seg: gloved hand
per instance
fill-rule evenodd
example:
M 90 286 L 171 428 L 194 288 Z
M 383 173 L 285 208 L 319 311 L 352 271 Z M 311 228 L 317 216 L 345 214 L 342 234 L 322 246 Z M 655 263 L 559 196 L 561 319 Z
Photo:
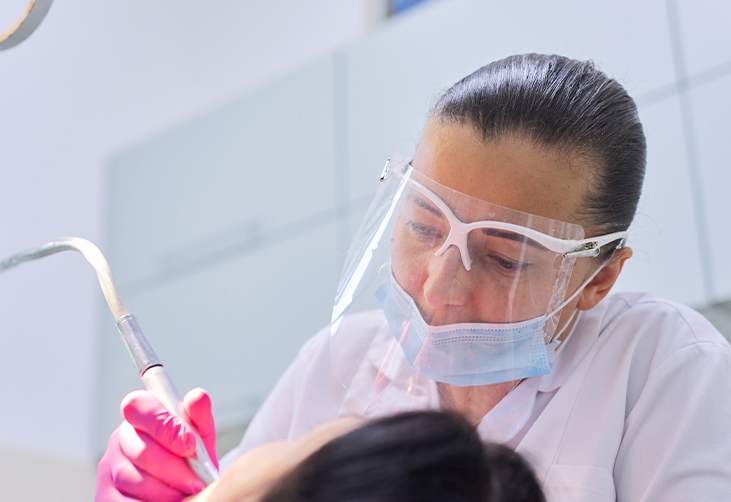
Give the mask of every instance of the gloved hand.
M 188 425 L 178 418 L 170 414 L 161 402 L 148 391 L 134 391 L 123 398 L 121 409 L 125 421 L 112 433 L 107 449 L 98 466 L 95 502 L 139 501 L 178 502 L 190 495 L 200 492 L 206 486 L 193 472 L 184 458 L 195 455 L 195 438 Z M 215 429 L 211 408 L 211 401 L 205 390 L 198 388 L 187 393 L 183 401 L 188 416 L 200 435 L 212 461 L 218 466 L 215 447 Z

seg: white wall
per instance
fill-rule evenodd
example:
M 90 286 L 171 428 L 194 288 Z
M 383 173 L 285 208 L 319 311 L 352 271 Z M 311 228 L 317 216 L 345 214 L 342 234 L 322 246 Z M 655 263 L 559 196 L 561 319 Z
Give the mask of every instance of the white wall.
M 76 235 L 98 242 L 105 251 L 106 169 L 110 155 L 140 141 L 307 63 L 311 59 L 358 37 L 367 27 L 367 3 L 361 0 L 169 1 L 100 2 L 77 0 L 58 0 L 36 33 L 18 47 L 0 54 L 0 244 L 0 258 L 59 236 Z M 99 317 L 102 299 L 92 270 L 79 255 L 60 255 L 26 265 L 0 276 L 0 404 L 0 449 L 25 451 L 75 461 L 93 461 L 99 370 L 98 346 L 100 326 L 112 319 Z

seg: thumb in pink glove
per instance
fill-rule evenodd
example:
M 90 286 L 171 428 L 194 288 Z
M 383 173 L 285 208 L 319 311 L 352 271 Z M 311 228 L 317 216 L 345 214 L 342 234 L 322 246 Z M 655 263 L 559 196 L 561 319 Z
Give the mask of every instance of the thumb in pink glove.
M 98 466 L 95 502 L 136 501 L 177 502 L 202 490 L 206 486 L 192 471 L 184 458 L 195 456 L 195 438 L 187 424 L 170 413 L 156 397 L 147 391 L 134 391 L 123 398 L 121 409 L 125 421 L 112 434 L 106 451 Z M 191 422 L 197 430 L 213 462 L 218 466 L 215 448 L 215 429 L 209 396 L 202 388 L 189 391 L 182 402 Z

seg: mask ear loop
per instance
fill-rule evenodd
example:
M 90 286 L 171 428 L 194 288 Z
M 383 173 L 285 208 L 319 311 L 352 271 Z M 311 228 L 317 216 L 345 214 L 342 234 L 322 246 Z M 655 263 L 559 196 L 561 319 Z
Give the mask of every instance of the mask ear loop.
M 575 309 L 566 323 L 561 328 L 558 332 L 553 335 L 549 343 L 549 344 L 555 344 L 554 348 L 558 346 L 561 342 L 558 338 L 563 334 L 570 325 L 579 312 L 579 309 Z

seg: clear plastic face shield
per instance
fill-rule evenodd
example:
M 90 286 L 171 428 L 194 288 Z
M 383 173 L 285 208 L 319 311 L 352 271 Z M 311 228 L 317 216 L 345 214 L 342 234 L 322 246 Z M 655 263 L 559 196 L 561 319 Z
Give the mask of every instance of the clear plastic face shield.
M 337 292 L 331 326 L 331 358 L 334 372 L 348 390 L 347 412 L 371 415 L 391 413 L 408 409 L 439 406 L 437 385 L 465 387 L 490 385 L 550 373 L 559 311 L 568 302 L 567 289 L 576 258 L 597 255 L 603 245 L 626 238 L 624 232 L 585 240 L 582 226 L 524 213 L 465 195 L 438 183 L 415 171 L 406 160 L 387 163 L 381 186 L 349 251 Z

